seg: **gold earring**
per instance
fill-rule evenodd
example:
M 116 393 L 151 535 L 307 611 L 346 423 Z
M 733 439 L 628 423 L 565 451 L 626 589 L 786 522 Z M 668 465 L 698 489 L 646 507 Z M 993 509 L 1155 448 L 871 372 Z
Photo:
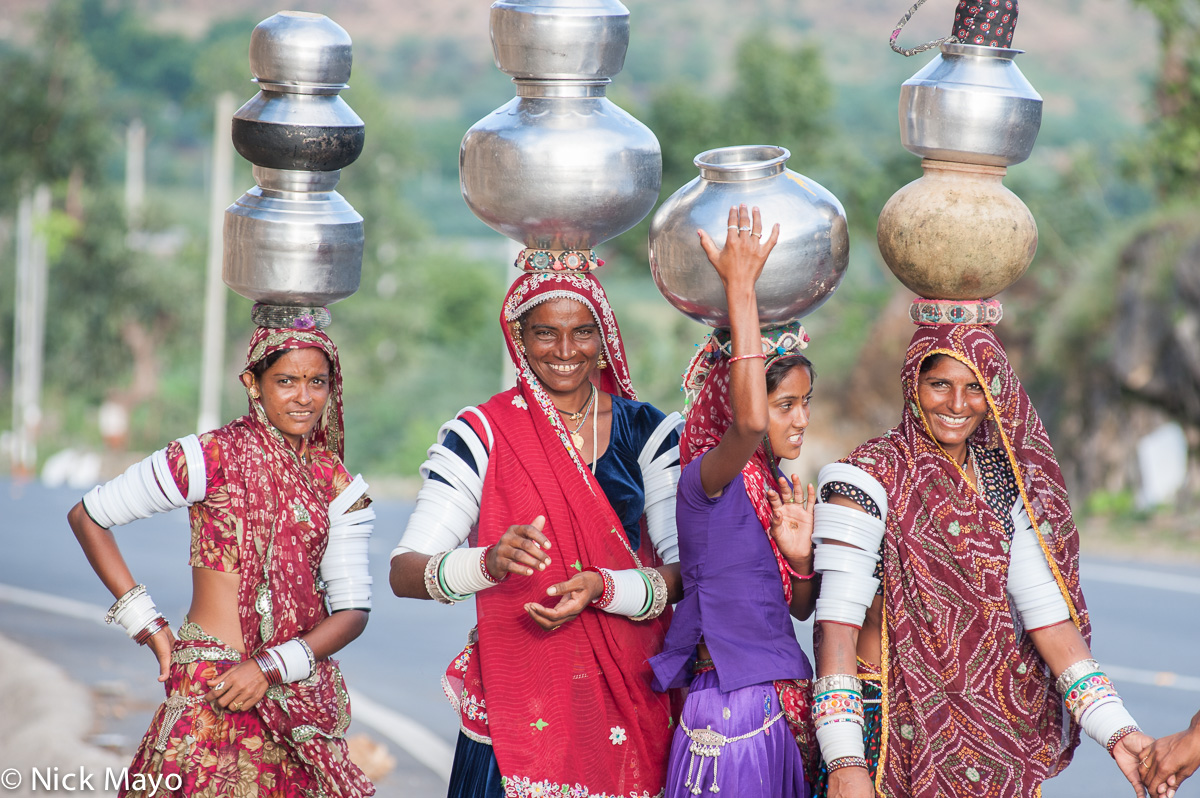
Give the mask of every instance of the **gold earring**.
M 597 368 L 602 370 L 606 368 L 608 364 L 602 352 L 598 359 L 597 364 Z
M 260 396 L 259 392 L 257 388 L 252 387 L 248 389 L 249 395 L 252 400 L 257 400 Z

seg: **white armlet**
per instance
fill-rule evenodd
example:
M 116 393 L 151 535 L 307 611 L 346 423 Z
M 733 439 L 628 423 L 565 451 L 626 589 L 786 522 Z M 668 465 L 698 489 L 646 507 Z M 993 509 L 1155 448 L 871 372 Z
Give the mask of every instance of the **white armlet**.
M 865 512 L 820 501 L 814 510 L 814 569 L 822 575 L 821 591 L 816 603 L 815 620 L 843 623 L 860 627 L 874 598 L 879 582 L 874 576 L 875 565 L 879 560 L 878 550 L 885 533 L 885 521 Z M 830 481 L 844 482 L 858 487 L 873 499 L 885 519 L 887 510 L 887 495 L 881 484 L 862 469 L 842 463 L 832 463 L 821 469 L 817 480 L 821 486 Z
M 482 485 L 488 462 L 488 453 L 494 440 L 486 417 L 474 407 L 467 407 L 458 414 L 473 413 L 481 420 L 490 447 L 486 449 L 472 427 L 457 417 L 441 427 L 436 443 L 428 450 L 429 459 L 420 467 L 424 482 L 418 494 L 416 505 L 400 541 L 391 554 L 392 558 L 402 553 L 413 552 L 430 555 L 454 549 L 466 541 L 479 519 Z M 479 473 L 474 472 L 464 460 L 442 444 L 447 434 L 454 431 L 469 447 Z M 435 473 L 447 482 L 430 478 Z
M 865 757 L 865 747 L 863 726 L 853 722 L 844 722 L 821 725 L 816 728 L 816 736 L 822 756 L 826 763 L 845 757 Z
M 1107 749 L 1109 741 L 1117 731 L 1128 726 L 1137 726 L 1137 723 L 1125 707 L 1122 700 L 1117 695 L 1098 700 L 1084 711 L 1080 724 L 1084 732 Z
M 466 596 L 494 586 L 499 583 L 484 575 L 482 560 L 487 547 L 473 547 L 471 548 L 457 548 L 447 553 L 442 563 L 442 576 L 448 589 L 461 596 Z
M 1035 532 L 1022 502 L 1018 499 L 1011 513 L 1015 530 L 1011 546 L 1007 588 L 1010 598 L 1026 629 L 1037 629 L 1056 624 L 1070 619 L 1070 612 L 1048 564 Z
M 659 556 L 666 563 L 678 562 L 679 558 L 676 521 L 675 517 L 676 491 L 680 475 L 678 446 L 674 446 L 655 458 L 656 453 L 671 432 L 682 429 L 683 420 L 680 414 L 673 412 L 662 421 L 649 438 L 638 458 L 638 462 L 641 469 L 645 494 L 644 513 L 646 517 L 647 533 Z
M 821 469 L 818 476 L 818 495 L 825 484 L 832 481 L 842 482 L 853 485 L 864 491 L 876 504 L 880 512 L 880 518 L 886 518 L 888 510 L 887 492 L 883 485 L 866 471 L 856 466 L 839 462 L 828 464 Z
M 188 473 L 188 488 L 186 496 L 178 489 L 168 467 L 165 448 L 130 466 L 124 473 L 105 484 L 93 488 L 83 499 L 84 508 L 95 522 L 105 528 L 125 524 L 137 519 L 183 507 L 203 499 L 207 489 L 207 478 L 203 452 L 195 435 L 179 439 L 184 451 Z
M 329 540 L 320 565 L 320 577 L 326 584 L 326 596 L 331 613 L 346 609 L 370 610 L 372 606 L 371 586 L 373 581 L 369 574 L 368 545 L 376 514 L 370 507 L 352 512 L 346 511 L 364 495 L 368 487 L 361 475 L 357 475 L 350 485 L 331 502 L 329 510 L 330 522 Z

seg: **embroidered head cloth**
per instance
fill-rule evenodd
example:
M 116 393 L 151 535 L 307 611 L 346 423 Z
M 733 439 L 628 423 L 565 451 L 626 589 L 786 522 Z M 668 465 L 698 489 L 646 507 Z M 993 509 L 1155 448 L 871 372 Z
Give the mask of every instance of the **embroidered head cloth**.
M 962 792 L 963 780 L 988 786 L 988 794 L 997 798 L 1033 795 L 1040 783 L 1065 767 L 1079 738 L 1077 727 L 1064 734 L 1062 703 L 1029 637 L 1014 627 L 1006 590 L 1010 546 L 1004 522 L 968 483 L 958 463 L 947 456 L 931 434 L 921 411 L 917 388 L 921 363 L 935 355 L 951 356 L 973 370 L 988 399 L 989 417 L 972 436 L 971 445 L 1002 450 L 1014 473 L 1023 504 L 1039 534 L 1047 560 L 1085 640 L 1090 638 L 1090 626 L 1079 585 L 1078 540 L 1062 476 L 1044 427 L 991 328 L 981 326 L 945 325 L 919 328 L 911 340 L 902 375 L 905 404 L 902 422 L 888 433 L 857 448 L 844 461 L 870 472 L 886 489 L 889 504 L 884 545 L 883 745 L 876 786 L 885 794 L 925 798 Z
M 657 795 L 663 788 L 671 733 L 669 696 L 653 693 L 648 658 L 660 651 L 670 612 L 644 623 L 590 609 L 551 633 L 543 630 L 525 613 L 526 603 L 556 605 L 560 599 L 546 595 L 547 587 L 574 577 L 591 565 L 625 570 L 643 564 L 630 548 L 619 518 L 568 436 L 554 405 L 527 362 L 511 323 L 538 303 L 563 297 L 587 305 L 599 325 L 609 366 L 594 376 L 606 392 L 634 398 L 616 318 L 598 282 L 590 275 L 554 272 L 523 275 L 511 287 L 499 319 L 518 375 L 518 387 L 497 395 L 479 408 L 489 421 L 493 437 L 483 489 L 477 545 L 494 544 L 510 525 L 545 517 L 544 534 L 551 540 L 550 565 L 531 576 L 512 575 L 500 586 L 476 594 L 479 644 L 462 677 L 465 685 L 486 685 L 486 729 L 511 795 L 558 794 L 565 784 L 580 795 Z M 461 417 L 472 425 L 479 423 L 469 412 Z

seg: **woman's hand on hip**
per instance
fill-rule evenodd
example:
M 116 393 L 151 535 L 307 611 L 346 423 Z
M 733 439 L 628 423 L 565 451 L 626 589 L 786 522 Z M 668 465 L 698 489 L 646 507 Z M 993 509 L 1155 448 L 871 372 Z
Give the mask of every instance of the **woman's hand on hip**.
M 236 665 L 218 677 L 203 699 L 214 707 L 236 712 L 250 710 L 264 697 L 269 684 L 258 664 L 251 658 Z
M 602 595 L 604 587 L 602 576 L 594 572 L 586 571 L 546 589 L 549 596 L 562 596 L 556 606 L 550 607 L 534 602 L 525 605 L 526 610 L 534 621 L 545 630 L 552 631 L 573 619 L 585 610 L 594 600 Z
M 494 578 L 501 581 L 510 573 L 530 576 L 537 570 L 543 570 L 551 561 L 546 551 L 551 548 L 551 543 L 543 533 L 546 520 L 544 516 L 539 515 L 529 524 L 510 526 L 488 553 L 487 558 L 487 569 Z
M 784 556 L 797 571 L 811 573 L 812 555 L 812 540 L 816 494 L 814 486 L 810 483 L 806 491 L 795 476 L 792 482 L 781 476 L 778 480 L 779 490 L 767 488 L 767 497 L 772 510 L 771 523 L 769 533 Z M 806 571 L 801 571 L 800 566 L 804 566 Z
M 151 636 L 147 644 L 158 660 L 160 669 L 159 681 L 164 683 L 168 680 L 171 663 L 171 656 L 175 640 L 174 636 L 169 627 L 164 627 Z

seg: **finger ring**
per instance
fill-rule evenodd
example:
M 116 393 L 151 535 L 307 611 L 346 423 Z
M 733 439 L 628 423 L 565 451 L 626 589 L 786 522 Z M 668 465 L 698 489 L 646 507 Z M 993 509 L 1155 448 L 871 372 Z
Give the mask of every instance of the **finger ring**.
M 1147 768 L 1149 767 L 1149 763 L 1154 759 L 1152 755 L 1144 759 L 1139 760 L 1142 767 Z
M 740 231 L 748 232 L 752 230 L 752 228 L 750 227 L 745 227 L 739 226 L 737 229 Z
M 242 705 L 241 702 L 235 702 L 230 705 L 230 709 L 233 711 L 240 711 Z
M 761 232 L 757 233 L 752 232 L 751 235 L 752 236 L 753 236 L 761 238 L 762 237 L 762 233 Z
M 732 224 L 728 225 L 727 224 L 727 229 L 739 229 L 737 225 Z
M 225 682 L 221 681 L 213 687 L 213 690 L 222 690 L 225 686 Z

